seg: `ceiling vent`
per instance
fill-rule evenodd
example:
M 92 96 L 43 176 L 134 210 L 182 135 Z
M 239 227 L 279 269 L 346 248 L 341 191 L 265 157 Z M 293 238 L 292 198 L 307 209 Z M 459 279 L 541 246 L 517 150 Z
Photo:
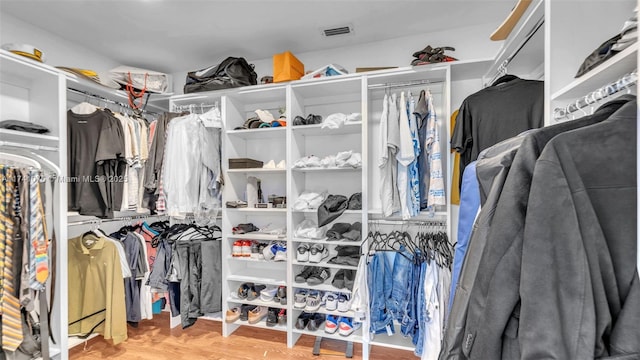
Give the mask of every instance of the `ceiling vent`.
M 350 24 L 345 26 L 335 27 L 334 28 L 324 29 L 322 31 L 324 36 L 327 37 L 337 36 L 341 35 L 345 35 L 353 33 L 353 28 Z

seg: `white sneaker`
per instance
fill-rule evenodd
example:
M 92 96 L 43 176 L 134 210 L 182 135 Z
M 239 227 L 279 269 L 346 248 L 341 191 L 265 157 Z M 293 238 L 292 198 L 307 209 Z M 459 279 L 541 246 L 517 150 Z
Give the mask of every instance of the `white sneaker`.
M 281 160 L 276 166 L 277 169 L 286 169 L 286 164 L 285 160 Z
M 263 164 L 263 168 L 268 169 L 275 169 L 276 167 L 275 161 L 274 160 L 270 160 L 265 164 Z
M 350 310 L 351 306 L 350 295 L 348 294 L 340 294 L 337 298 L 337 311 L 342 312 L 347 312 Z
M 329 253 L 328 248 L 321 244 L 314 243 L 311 247 L 309 251 L 310 253 L 309 258 L 309 262 L 314 263 L 318 263 L 320 262 L 327 257 L 328 257 Z
M 309 245 L 306 243 L 302 243 L 298 245 L 296 258 L 298 262 L 308 262 L 309 260 Z
M 325 307 L 327 311 L 336 311 L 338 307 L 338 295 L 335 293 L 331 292 L 327 292 L 324 296 L 323 300 L 325 304 Z
M 285 243 L 277 243 L 276 246 L 276 252 L 273 260 L 276 261 L 286 261 L 287 259 L 286 253 L 287 249 Z

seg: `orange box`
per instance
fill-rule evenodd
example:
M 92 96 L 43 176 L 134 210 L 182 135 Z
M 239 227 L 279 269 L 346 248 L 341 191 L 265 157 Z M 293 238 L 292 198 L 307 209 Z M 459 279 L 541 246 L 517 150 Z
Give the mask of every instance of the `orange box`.
M 304 64 L 299 61 L 291 52 L 287 51 L 273 56 L 273 79 L 274 83 L 301 79 L 300 78 L 304 75 Z

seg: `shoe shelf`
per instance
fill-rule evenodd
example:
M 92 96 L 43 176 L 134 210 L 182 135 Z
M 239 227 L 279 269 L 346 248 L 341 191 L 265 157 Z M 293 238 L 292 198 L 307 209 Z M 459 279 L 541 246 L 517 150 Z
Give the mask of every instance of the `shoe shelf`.
M 286 169 L 272 168 L 246 168 L 244 169 L 228 169 L 227 172 L 229 174 L 282 174 L 282 175 L 286 174 Z
M 315 167 L 313 168 L 292 168 L 293 173 L 294 172 L 307 172 L 311 173 L 328 172 L 361 172 L 362 168 L 361 167 L 357 168 L 349 167 Z
M 286 286 L 286 281 L 279 279 L 281 276 L 268 270 L 261 270 L 261 277 L 252 276 L 246 275 L 232 274 L 227 277 L 227 281 L 246 282 L 252 282 L 252 283 L 268 285 Z
M 362 121 L 347 124 L 335 129 L 328 129 L 330 128 L 323 129 L 321 124 L 303 125 L 293 126 L 292 130 L 295 135 L 299 134 L 305 136 L 328 136 L 350 134 L 357 134 L 361 132 L 362 126 Z
M 231 323 L 227 323 L 230 325 L 239 325 L 252 327 L 280 331 L 285 332 L 287 331 L 287 327 L 283 325 L 268 326 L 266 323 L 266 318 L 256 323 L 252 324 L 247 321 L 239 320 L 237 320 Z
M 231 297 L 230 296 L 227 300 L 228 303 L 233 304 L 243 304 L 259 306 L 276 308 L 283 309 L 287 309 L 287 304 L 283 305 L 278 302 L 270 301 L 264 301 L 259 298 L 254 300 L 250 300 Z
M 357 266 L 346 265 L 329 263 L 327 262 L 337 254 L 331 252 L 330 256 L 320 262 L 316 263 L 312 262 L 304 262 L 293 260 L 292 264 L 300 266 L 305 266 L 324 267 L 336 269 L 342 269 L 357 270 Z
M 298 308 L 294 307 L 293 310 L 296 311 L 301 312 L 303 311 L 311 313 L 319 313 L 327 315 L 331 315 L 349 317 L 353 318 L 355 316 L 355 312 L 351 310 L 350 310 L 346 312 L 342 312 L 335 310 L 327 310 L 325 306 L 324 305 L 319 308 L 320 309 L 313 310 L 309 310 L 305 307 L 306 308 Z
M 255 232 L 251 232 L 244 234 L 234 234 L 224 236 L 228 239 L 238 239 L 251 240 L 274 241 L 286 241 L 286 235 L 276 235 L 266 234 Z
M 338 340 L 355 342 L 356 343 L 362 343 L 363 341 L 361 334 L 361 329 L 355 330 L 351 335 L 347 336 L 340 335 L 337 331 L 332 334 L 325 332 L 322 328 L 315 331 L 311 331 L 306 329 L 302 330 L 297 329 L 293 328 L 293 332 L 295 333 L 313 336 L 315 337 L 319 336 L 320 337 Z M 321 326 L 324 327 L 324 324 Z
M 294 282 L 293 287 L 297 289 L 308 289 L 329 292 L 346 293 L 350 294 L 351 290 L 345 288 L 339 289 L 332 285 L 331 281 L 334 275 L 333 273 L 331 279 L 329 279 L 322 284 L 316 285 L 310 285 L 305 282 L 299 283 Z
M 240 130 L 230 130 L 226 131 L 226 134 L 231 137 L 235 137 L 243 139 L 275 139 L 280 138 L 284 139 L 286 133 L 285 131 L 286 127 L 273 127 L 271 128 L 242 129 Z
M 319 239 L 301 238 L 293 238 L 292 241 L 294 242 L 303 243 L 314 243 L 334 245 L 351 246 L 361 246 L 363 240 L 359 241 L 339 240 L 329 240 L 326 238 Z
M 259 258 L 240 256 L 228 256 L 227 259 L 229 261 L 243 261 L 256 263 L 273 264 L 286 264 L 286 261 L 280 261 L 266 260 L 263 258 Z

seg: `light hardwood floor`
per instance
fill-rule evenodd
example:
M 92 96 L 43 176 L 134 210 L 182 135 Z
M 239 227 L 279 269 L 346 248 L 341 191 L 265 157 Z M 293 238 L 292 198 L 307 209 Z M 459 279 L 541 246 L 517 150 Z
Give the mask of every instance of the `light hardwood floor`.
M 82 344 L 70 350 L 69 354 L 70 360 L 116 359 L 139 360 L 157 360 L 246 359 L 344 359 L 344 355 L 330 355 L 312 356 L 312 350 L 315 338 L 304 334 L 292 349 L 286 348 L 286 334 L 279 331 L 242 327 L 227 338 L 222 337 L 221 322 L 200 320 L 193 326 L 184 330 L 180 328 L 169 329 L 169 319 L 167 313 L 154 316 L 154 320 L 145 320 L 140 323 L 138 328 L 129 327 L 129 338 L 125 343 L 114 346 L 105 341 L 99 336 L 87 342 L 86 347 Z M 370 360 L 389 360 L 418 359 L 412 352 L 376 347 L 372 347 Z M 322 349 L 334 352 L 344 352 L 345 342 L 336 340 L 324 339 L 322 345 Z M 354 359 L 361 359 L 361 345 L 355 344 Z

